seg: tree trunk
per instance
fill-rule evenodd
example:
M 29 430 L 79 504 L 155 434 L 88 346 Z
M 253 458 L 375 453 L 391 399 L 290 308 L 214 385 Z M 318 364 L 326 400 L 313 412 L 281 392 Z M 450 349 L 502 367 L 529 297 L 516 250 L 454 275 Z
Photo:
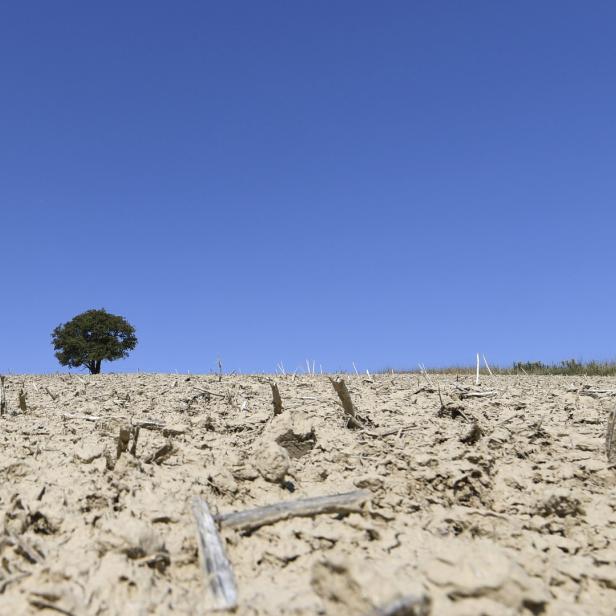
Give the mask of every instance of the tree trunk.
M 101 360 L 92 360 L 94 361 L 87 362 L 86 365 L 90 372 L 90 374 L 99 374 L 101 369 Z

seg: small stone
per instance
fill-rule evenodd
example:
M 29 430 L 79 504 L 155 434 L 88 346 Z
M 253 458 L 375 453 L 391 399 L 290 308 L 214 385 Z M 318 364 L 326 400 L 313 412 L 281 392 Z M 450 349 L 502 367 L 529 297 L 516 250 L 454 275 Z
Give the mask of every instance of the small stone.
M 254 480 L 258 478 L 259 474 L 255 468 L 251 465 L 247 464 L 239 464 L 232 468 L 231 472 L 234 478 L 238 480 L 243 480 L 250 481 Z
M 205 417 L 200 417 L 196 419 L 192 422 L 193 427 L 194 427 L 210 431 L 216 431 L 216 426 L 214 420 L 209 415 Z
M 171 436 L 175 436 L 185 434 L 189 428 L 184 424 L 173 424 L 175 425 L 165 426 L 162 431 L 163 436 L 167 437 Z
M 224 493 L 236 494 L 238 491 L 238 485 L 230 471 L 226 467 L 220 466 L 211 468 L 208 474 L 209 479 L 213 486 Z
M 591 577 L 596 580 L 601 584 L 613 590 L 616 589 L 616 566 L 601 566 L 599 567 L 595 567 L 592 572 Z
M 571 516 L 583 515 L 584 513 L 580 500 L 574 496 L 568 489 L 559 488 L 548 493 L 539 503 L 536 510 L 538 514 L 545 517 L 554 515 L 561 518 Z
M 591 557 L 596 565 L 605 564 L 616 565 L 616 549 L 610 548 L 606 548 L 602 549 L 596 550 L 591 553 Z
M 511 432 L 506 429 L 502 427 L 496 427 L 490 434 L 488 440 L 488 446 L 493 447 L 509 442 L 511 439 Z
M 143 470 L 141 462 L 136 458 L 131 455 L 122 455 L 115 464 L 113 468 L 115 474 L 121 477 L 131 474 L 134 471 L 141 471 Z
M 511 570 L 511 562 L 499 549 L 494 549 L 478 551 L 470 545 L 467 551 L 461 552 L 454 550 L 448 555 L 440 555 L 427 563 L 425 571 L 427 577 L 433 584 L 447 589 L 447 594 L 451 597 L 466 597 L 481 596 L 500 589 L 506 582 Z
M 576 555 L 560 559 L 556 562 L 555 567 L 560 573 L 570 578 L 576 582 L 580 582 L 584 578 L 588 577 L 589 572 L 592 568 L 592 560 L 586 556 L 574 556 Z
M 328 606 L 335 607 L 338 613 L 353 614 L 367 613 L 372 607 L 369 601 L 365 596 L 360 585 L 351 572 L 349 564 L 342 560 L 335 560 L 331 558 L 319 560 L 312 566 L 311 585 L 314 591 Z
M 418 454 L 414 456 L 413 461 L 413 466 L 426 466 L 433 467 L 438 465 L 438 460 L 434 456 L 427 454 Z
M 105 448 L 104 444 L 84 444 L 74 452 L 74 459 L 84 464 L 90 464 L 95 460 L 104 456 L 105 454 Z
M 603 460 L 592 459 L 591 460 L 587 460 L 581 463 L 581 467 L 588 472 L 595 473 L 602 470 L 606 468 L 606 464 Z
M 540 580 L 530 577 L 523 568 L 511 558 L 503 548 L 488 540 L 481 540 L 470 542 L 449 540 L 435 551 L 435 556 L 422 567 L 427 578 L 446 593 L 449 598 L 454 599 L 486 597 L 519 611 L 524 605 L 539 614 L 551 597 Z
M 282 447 L 274 442 L 270 442 L 258 448 L 255 454 L 255 464 L 257 469 L 265 480 L 274 483 L 281 483 L 284 479 L 290 467 L 290 460 L 288 452 Z
M 356 487 L 363 489 L 368 489 L 373 491 L 377 491 L 383 487 L 383 478 L 375 474 L 371 474 L 360 477 L 354 480 L 353 483 Z

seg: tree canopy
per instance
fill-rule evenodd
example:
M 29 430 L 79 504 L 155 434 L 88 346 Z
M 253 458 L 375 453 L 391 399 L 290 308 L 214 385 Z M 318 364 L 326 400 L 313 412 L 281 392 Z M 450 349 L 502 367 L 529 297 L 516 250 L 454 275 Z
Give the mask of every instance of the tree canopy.
M 56 352 L 55 356 L 62 365 L 72 367 L 86 366 L 91 374 L 100 374 L 102 361 L 111 361 L 127 357 L 130 351 L 134 349 L 137 343 L 134 327 L 123 317 L 111 314 L 103 309 L 93 309 L 79 314 L 68 322 L 60 325 L 52 331 L 52 342 Z

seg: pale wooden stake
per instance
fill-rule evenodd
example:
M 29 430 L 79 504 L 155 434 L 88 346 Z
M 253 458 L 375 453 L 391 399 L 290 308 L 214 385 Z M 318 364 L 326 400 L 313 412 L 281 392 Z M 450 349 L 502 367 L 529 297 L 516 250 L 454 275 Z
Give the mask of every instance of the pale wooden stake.
M 427 371 L 425 367 L 422 363 L 418 363 L 421 373 L 431 387 L 434 387 L 434 383 L 432 381 L 429 377 Z M 418 388 L 419 386 L 419 378 L 418 380 Z
M 460 390 L 459 395 L 460 399 L 477 398 L 488 398 L 493 397 L 498 395 L 498 392 L 494 390 L 478 392 L 476 391 Z
M 475 384 L 478 386 L 480 383 L 480 362 L 479 353 L 477 353 L 476 358 L 476 379 Z
M 237 605 L 237 589 L 235 577 L 230 563 L 225 553 L 224 547 L 217 528 L 208 506 L 204 500 L 196 496 L 192 500 L 192 511 L 196 523 L 199 548 L 200 559 L 205 578 L 206 584 L 213 598 L 213 609 L 219 610 L 234 609 Z
M 230 527 L 245 530 L 253 530 L 265 525 L 269 525 L 293 517 L 309 517 L 320 514 L 343 513 L 359 512 L 362 505 L 372 497 L 372 492 L 365 490 L 357 490 L 351 492 L 318 497 L 313 497 L 278 503 L 268 506 L 260 507 L 248 510 L 223 514 L 216 517 L 222 528 Z
M 485 356 L 485 354 L 482 354 L 484 363 L 491 377 L 493 374 L 492 372 Z

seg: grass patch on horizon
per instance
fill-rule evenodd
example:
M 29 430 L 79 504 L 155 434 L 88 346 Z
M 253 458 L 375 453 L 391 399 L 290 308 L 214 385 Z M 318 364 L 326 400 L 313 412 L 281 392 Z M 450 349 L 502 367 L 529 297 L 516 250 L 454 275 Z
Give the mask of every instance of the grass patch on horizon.
M 616 360 L 608 361 L 585 361 L 570 359 L 551 364 L 538 361 L 515 362 L 510 366 L 489 366 L 494 375 L 551 375 L 574 376 L 616 376 Z M 476 365 L 466 365 L 464 366 L 450 366 L 426 368 L 426 372 L 433 374 L 476 374 Z M 378 372 L 386 373 L 391 372 L 398 373 L 421 374 L 421 369 L 406 369 L 398 370 L 390 368 Z M 481 371 L 484 375 L 487 370 L 482 362 Z

